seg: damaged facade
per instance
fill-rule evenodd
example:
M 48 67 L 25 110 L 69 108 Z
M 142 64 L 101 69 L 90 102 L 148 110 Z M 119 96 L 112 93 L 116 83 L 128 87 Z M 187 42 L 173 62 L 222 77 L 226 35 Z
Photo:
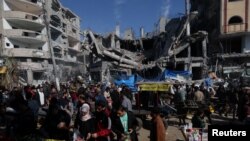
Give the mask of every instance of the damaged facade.
M 106 36 L 100 35 L 88 30 L 84 32 L 84 39 L 81 45 L 80 28 L 80 18 L 70 10 L 62 6 L 58 0 L 0 0 L 0 9 L 1 58 L 14 58 L 17 62 L 19 76 L 27 82 L 33 84 L 40 83 L 39 80 L 54 80 L 53 70 L 55 70 L 57 76 L 63 81 L 75 75 L 81 75 L 87 72 L 91 75 L 93 80 L 98 81 L 111 81 L 118 74 L 124 74 L 128 75 L 136 73 L 148 78 L 157 76 L 165 69 L 190 71 L 194 74 L 192 79 L 196 80 L 204 78 L 208 71 L 214 71 L 222 75 L 233 70 L 241 69 L 243 64 L 249 62 L 250 52 L 249 19 L 250 7 L 250 2 L 246 0 L 185 0 L 191 4 L 186 3 L 186 16 L 170 19 L 161 18 L 158 23 L 154 31 L 146 33 L 142 27 L 140 30 L 140 37 L 136 38 L 133 29 L 127 29 L 121 38 L 119 26 L 116 26 L 115 31 Z M 83 45 L 84 53 L 81 51 Z
M 220 34 L 219 38 L 221 50 L 217 56 L 218 58 L 218 63 L 221 67 L 220 71 L 224 74 L 237 71 L 237 70 L 242 71 L 242 69 L 245 64 L 250 62 L 250 37 L 249 33 L 250 29 L 250 4 L 249 0 L 227 0 L 229 1 L 222 0 L 221 3 L 221 9 L 220 11 L 221 15 L 220 22 Z
M 206 30 L 209 34 L 208 54 L 209 58 L 209 65 L 212 71 L 216 71 L 219 76 L 224 77 L 233 72 L 242 72 L 245 64 L 250 62 L 250 48 L 249 23 L 250 5 L 249 0 L 205 0 L 201 1 L 197 0 L 192 0 L 191 3 L 192 6 L 191 11 L 198 11 L 199 15 L 197 20 L 195 22 L 199 25 L 194 27 L 194 30 L 201 29 Z
M 57 74 L 61 81 L 65 80 L 72 74 L 79 74 L 83 69 L 84 56 L 81 52 L 80 31 L 80 18 L 70 10 L 62 6 L 58 0 L 0 0 L 0 15 L 1 17 L 0 22 L 1 44 L 1 57 L 5 58 L 15 58 L 18 64 L 18 72 L 20 77 L 30 84 L 34 84 L 41 83 L 40 80 L 53 80 L 54 77 L 53 72 L 53 66 L 52 55 L 54 56 L 56 65 L 55 67 Z M 51 52 L 50 48 L 54 49 Z
M 89 68 L 92 78 L 98 81 L 109 81 L 117 74 L 124 74 L 129 75 L 135 73 L 137 73 L 144 77 L 152 78 L 160 74 L 165 68 L 179 70 L 197 71 L 200 74 L 196 74 L 197 79 L 201 78 L 206 67 L 207 61 L 206 49 L 207 45 L 207 32 L 203 31 L 200 31 L 187 35 L 186 30 L 187 25 L 195 16 L 194 17 L 190 16 L 189 18 L 185 17 L 172 19 L 165 23 L 160 20 L 158 30 L 144 35 L 144 30 L 141 28 L 141 37 L 138 39 L 134 39 L 127 35 L 132 31 L 127 31 L 124 38 L 117 36 L 114 32 L 107 36 L 103 36 L 95 34 L 91 31 L 86 31 L 85 36 L 88 42 L 84 47 L 90 52 L 91 58 L 91 62 Z
M 249 30 L 249 22 L 250 4 L 248 0 L 189 0 L 190 4 L 186 3 L 186 16 L 166 20 L 160 19 L 158 25 L 162 27 L 157 27 L 155 31 L 145 34 L 143 29 L 141 29 L 141 37 L 135 39 L 128 35 L 129 31 L 124 32 L 126 36 L 122 38 L 113 33 L 108 36 L 101 36 L 90 31 L 86 31 L 86 37 L 88 37 L 88 45 L 83 47 L 90 51 L 91 57 L 91 62 L 89 68 L 90 72 L 92 72 L 92 76 L 98 74 L 94 79 L 101 81 L 109 80 L 114 73 L 124 73 L 128 75 L 135 72 L 147 77 L 156 76 L 164 69 L 180 70 L 191 71 L 193 75 L 191 79 L 196 80 L 202 79 L 207 76 L 207 71 L 215 71 L 221 78 L 227 69 L 231 69 L 231 72 L 235 68 L 242 68 L 242 65 L 249 62 L 250 44 L 250 39 L 248 34 Z

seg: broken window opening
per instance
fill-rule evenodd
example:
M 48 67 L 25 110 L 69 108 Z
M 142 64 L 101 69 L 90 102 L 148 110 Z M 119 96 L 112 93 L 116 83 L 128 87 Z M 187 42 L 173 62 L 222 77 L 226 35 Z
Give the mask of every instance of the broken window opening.
M 38 18 L 39 17 L 32 16 L 32 20 L 37 20 Z
M 32 62 L 39 63 L 41 63 L 45 60 L 38 58 L 32 58 L 32 60 L 31 58 Z
M 33 79 L 36 80 L 41 80 L 43 77 L 43 72 L 33 72 Z
M 239 37 L 235 38 L 232 38 L 222 41 L 223 48 L 224 48 L 223 52 L 226 53 L 241 53 L 242 49 L 242 39 Z
M 38 0 L 31 0 L 32 3 L 37 3 Z
M 72 29 L 73 33 L 76 33 L 76 30 L 74 29 Z
M 230 25 L 233 24 L 242 24 L 243 23 L 243 19 L 239 16 L 234 16 L 232 17 L 231 17 L 228 24 Z
M 192 73 L 193 71 L 192 75 L 193 73 L 192 78 L 194 80 L 200 80 L 202 77 L 202 67 L 192 67 Z
M 17 57 L 16 60 L 18 60 L 20 62 L 27 62 L 27 59 L 25 58 L 21 58 Z
M 58 12 L 60 9 L 60 4 L 57 0 L 53 0 L 52 3 L 51 8 L 56 12 Z
M 28 32 L 24 32 L 23 35 L 25 36 L 29 36 L 29 33 Z

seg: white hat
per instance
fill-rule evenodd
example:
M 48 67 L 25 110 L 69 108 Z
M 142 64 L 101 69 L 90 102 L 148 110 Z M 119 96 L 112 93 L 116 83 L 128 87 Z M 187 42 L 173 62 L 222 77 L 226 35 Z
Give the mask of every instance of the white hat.
M 118 89 L 118 92 L 121 92 L 122 90 L 122 88 L 120 86 Z
M 83 82 L 82 87 L 85 88 L 86 88 L 86 86 Z
M 111 83 L 109 82 L 107 82 L 106 86 L 109 87 L 111 86 Z
M 199 87 L 201 86 L 197 83 L 193 86 L 195 87 Z

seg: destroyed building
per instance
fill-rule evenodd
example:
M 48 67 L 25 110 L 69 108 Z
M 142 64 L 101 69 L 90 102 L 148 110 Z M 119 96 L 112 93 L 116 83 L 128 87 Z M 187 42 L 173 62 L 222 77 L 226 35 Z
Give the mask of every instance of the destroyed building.
M 157 24 L 155 30 L 151 32 L 145 32 L 143 28 L 140 29 L 141 36 L 136 38 L 133 29 L 129 28 L 124 34 L 125 37 L 121 37 L 119 26 L 117 26 L 115 31 L 105 36 L 93 32 L 88 30 L 84 32 L 83 48 L 91 54 L 81 52 L 80 18 L 69 9 L 65 7 L 57 0 L 0 0 L 0 14 L 1 18 L 0 22 L 1 44 L 1 63 L 5 59 L 11 58 L 16 60 L 18 69 L 19 77 L 29 83 L 38 83 L 42 80 L 54 79 L 53 70 L 55 70 L 57 76 L 63 81 L 69 78 L 71 74 L 84 74 L 87 70 L 95 81 L 111 80 L 116 74 L 124 74 L 128 75 L 136 73 L 146 77 L 153 77 L 158 75 L 165 69 L 189 71 L 196 75 L 192 76 L 194 80 L 204 78 L 209 70 L 214 71 L 222 75 L 233 70 L 241 69 L 244 63 L 249 62 L 249 22 L 250 4 L 248 0 L 185 0 L 191 4 L 186 3 L 186 15 L 170 19 L 161 18 Z M 86 63 L 90 60 L 90 64 Z
M 30 84 L 34 84 L 41 83 L 42 80 L 53 80 L 53 65 L 55 65 L 55 71 L 57 76 L 63 81 L 65 80 L 74 72 L 73 74 L 81 73 L 83 66 L 84 56 L 81 52 L 80 29 L 80 18 L 69 9 L 65 7 L 57 0 L 0 0 L 0 15 L 1 17 L 0 22 L 1 44 L 1 58 L 4 59 L 13 58 L 17 61 L 19 73 L 20 78 Z M 55 61 L 53 62 L 53 56 Z
M 174 18 L 163 24 L 161 19 L 159 25 L 164 27 L 157 28 L 159 32 L 148 33 L 145 37 L 143 28 L 141 31 L 141 37 L 137 39 L 128 38 L 127 33 L 124 39 L 115 34 L 116 32 L 112 33 L 107 36 L 103 36 L 95 34 L 91 31 L 86 31 L 85 37 L 88 38 L 88 45 L 83 47 L 90 52 L 90 64 L 89 69 L 92 77 L 97 81 L 106 81 L 112 79 L 115 74 L 124 74 L 129 75 L 135 73 L 137 73 L 145 77 L 154 77 L 160 74 L 165 68 L 177 70 L 182 70 L 195 71 L 196 74 L 194 79 L 200 79 L 202 76 L 206 67 L 207 61 L 206 49 L 207 43 L 207 32 L 203 31 L 198 31 L 189 35 L 186 34 L 187 24 L 197 16 L 195 14 L 187 18 L 188 17 Z M 131 32 L 130 30 L 125 33 Z
M 249 21 L 250 5 L 249 0 L 205 0 L 201 1 L 197 0 L 192 0 L 191 3 L 192 6 L 191 11 L 198 11 L 199 15 L 198 19 L 196 21 L 198 26 L 194 27 L 197 29 L 203 29 L 209 32 L 209 42 L 208 51 L 210 65 L 213 71 L 216 71 L 221 77 L 226 75 L 232 72 L 241 72 L 245 63 L 250 63 L 250 50 L 249 25 Z
M 225 72 L 236 71 L 237 69 L 242 69 L 242 65 L 250 61 L 249 56 L 250 51 L 249 44 L 249 22 L 250 4 L 248 0 L 186 0 L 186 15 L 176 18 L 165 20 L 161 18 L 157 25 L 162 27 L 157 27 L 155 31 L 145 34 L 145 30 L 141 29 L 141 37 L 134 39 L 126 37 L 127 38 L 122 38 L 112 33 L 108 36 L 102 36 L 89 32 L 93 35 L 88 35 L 90 41 L 88 48 L 92 57 L 90 65 L 90 71 L 96 70 L 98 75 L 97 78 L 102 81 L 104 76 L 113 76 L 108 73 L 113 72 L 113 68 L 119 72 L 127 74 L 136 73 L 147 76 L 157 76 L 162 69 L 183 70 L 192 72 L 192 79 L 197 80 L 202 79 L 207 76 L 207 71 L 215 71 L 221 78 Z M 99 62 L 99 69 L 93 69 Z M 127 35 L 128 31 L 127 30 L 125 35 Z
M 236 71 L 238 67 L 238 69 L 242 69 L 242 65 L 243 65 L 250 62 L 250 37 L 249 33 L 250 17 L 249 18 L 250 10 L 250 5 L 249 0 L 241 0 L 243 1 L 235 0 L 231 0 L 227 1 L 221 1 L 221 8 L 220 12 L 221 14 L 220 23 L 221 21 L 220 28 L 220 33 L 221 33 L 219 37 L 220 41 L 220 45 L 222 49 L 220 53 L 217 56 L 220 62 L 219 63 L 221 66 L 223 73 L 226 73 L 227 70 Z

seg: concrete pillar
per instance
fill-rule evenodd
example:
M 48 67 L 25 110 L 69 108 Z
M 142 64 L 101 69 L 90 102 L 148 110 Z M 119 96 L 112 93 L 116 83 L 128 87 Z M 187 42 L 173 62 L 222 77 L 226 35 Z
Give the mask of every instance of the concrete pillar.
M 32 84 L 33 82 L 33 72 L 31 67 L 30 66 L 27 70 L 27 76 L 28 84 Z M 33 61 L 31 59 L 27 59 L 27 63 L 29 64 Z
M 165 27 L 166 29 L 167 19 L 165 17 L 161 17 L 158 24 L 160 25 L 158 25 L 159 27 L 158 26 L 159 33 L 166 32 Z
M 115 37 L 113 33 L 111 36 L 112 36 L 111 39 L 111 48 L 115 48 L 115 43 L 116 45 L 115 41 Z
M 191 47 L 189 43 L 188 50 L 188 59 L 189 61 L 187 65 L 188 65 L 188 66 L 187 70 L 190 71 L 192 71 L 192 60 L 191 51 Z
M 116 26 L 115 32 L 116 36 L 120 37 L 120 25 L 118 23 Z
M 120 41 L 118 39 L 116 42 L 116 48 L 119 48 L 120 50 Z
M 145 38 L 144 28 L 142 26 L 140 29 L 140 34 L 141 38 Z
M 185 71 L 188 71 L 189 70 L 189 66 L 188 63 L 185 63 L 184 68 Z
M 207 42 L 205 38 L 202 42 L 202 49 L 204 60 L 203 58 L 204 61 L 205 66 L 207 62 L 206 58 L 207 60 Z
M 100 82 L 102 82 L 104 78 L 102 69 L 99 73 L 100 73 Z
M 206 75 L 208 70 L 206 69 L 208 69 L 207 66 L 207 42 L 206 38 L 202 41 L 202 45 L 203 59 L 203 68 L 202 72 L 203 70 L 202 75 L 205 76 Z
M 190 36 L 190 21 L 189 23 L 190 17 L 190 0 L 185 0 L 185 7 L 187 18 L 188 21 L 186 27 L 187 25 L 186 30 L 186 35 L 189 36 Z
M 87 65 L 86 60 L 86 54 L 84 52 L 83 57 L 83 65 L 84 63 L 83 67 L 84 65 L 83 70 L 83 74 L 86 74 L 87 72 L 87 68 L 86 70 Z
M 33 82 L 33 72 L 31 68 L 28 68 L 27 70 L 28 84 L 32 84 Z

